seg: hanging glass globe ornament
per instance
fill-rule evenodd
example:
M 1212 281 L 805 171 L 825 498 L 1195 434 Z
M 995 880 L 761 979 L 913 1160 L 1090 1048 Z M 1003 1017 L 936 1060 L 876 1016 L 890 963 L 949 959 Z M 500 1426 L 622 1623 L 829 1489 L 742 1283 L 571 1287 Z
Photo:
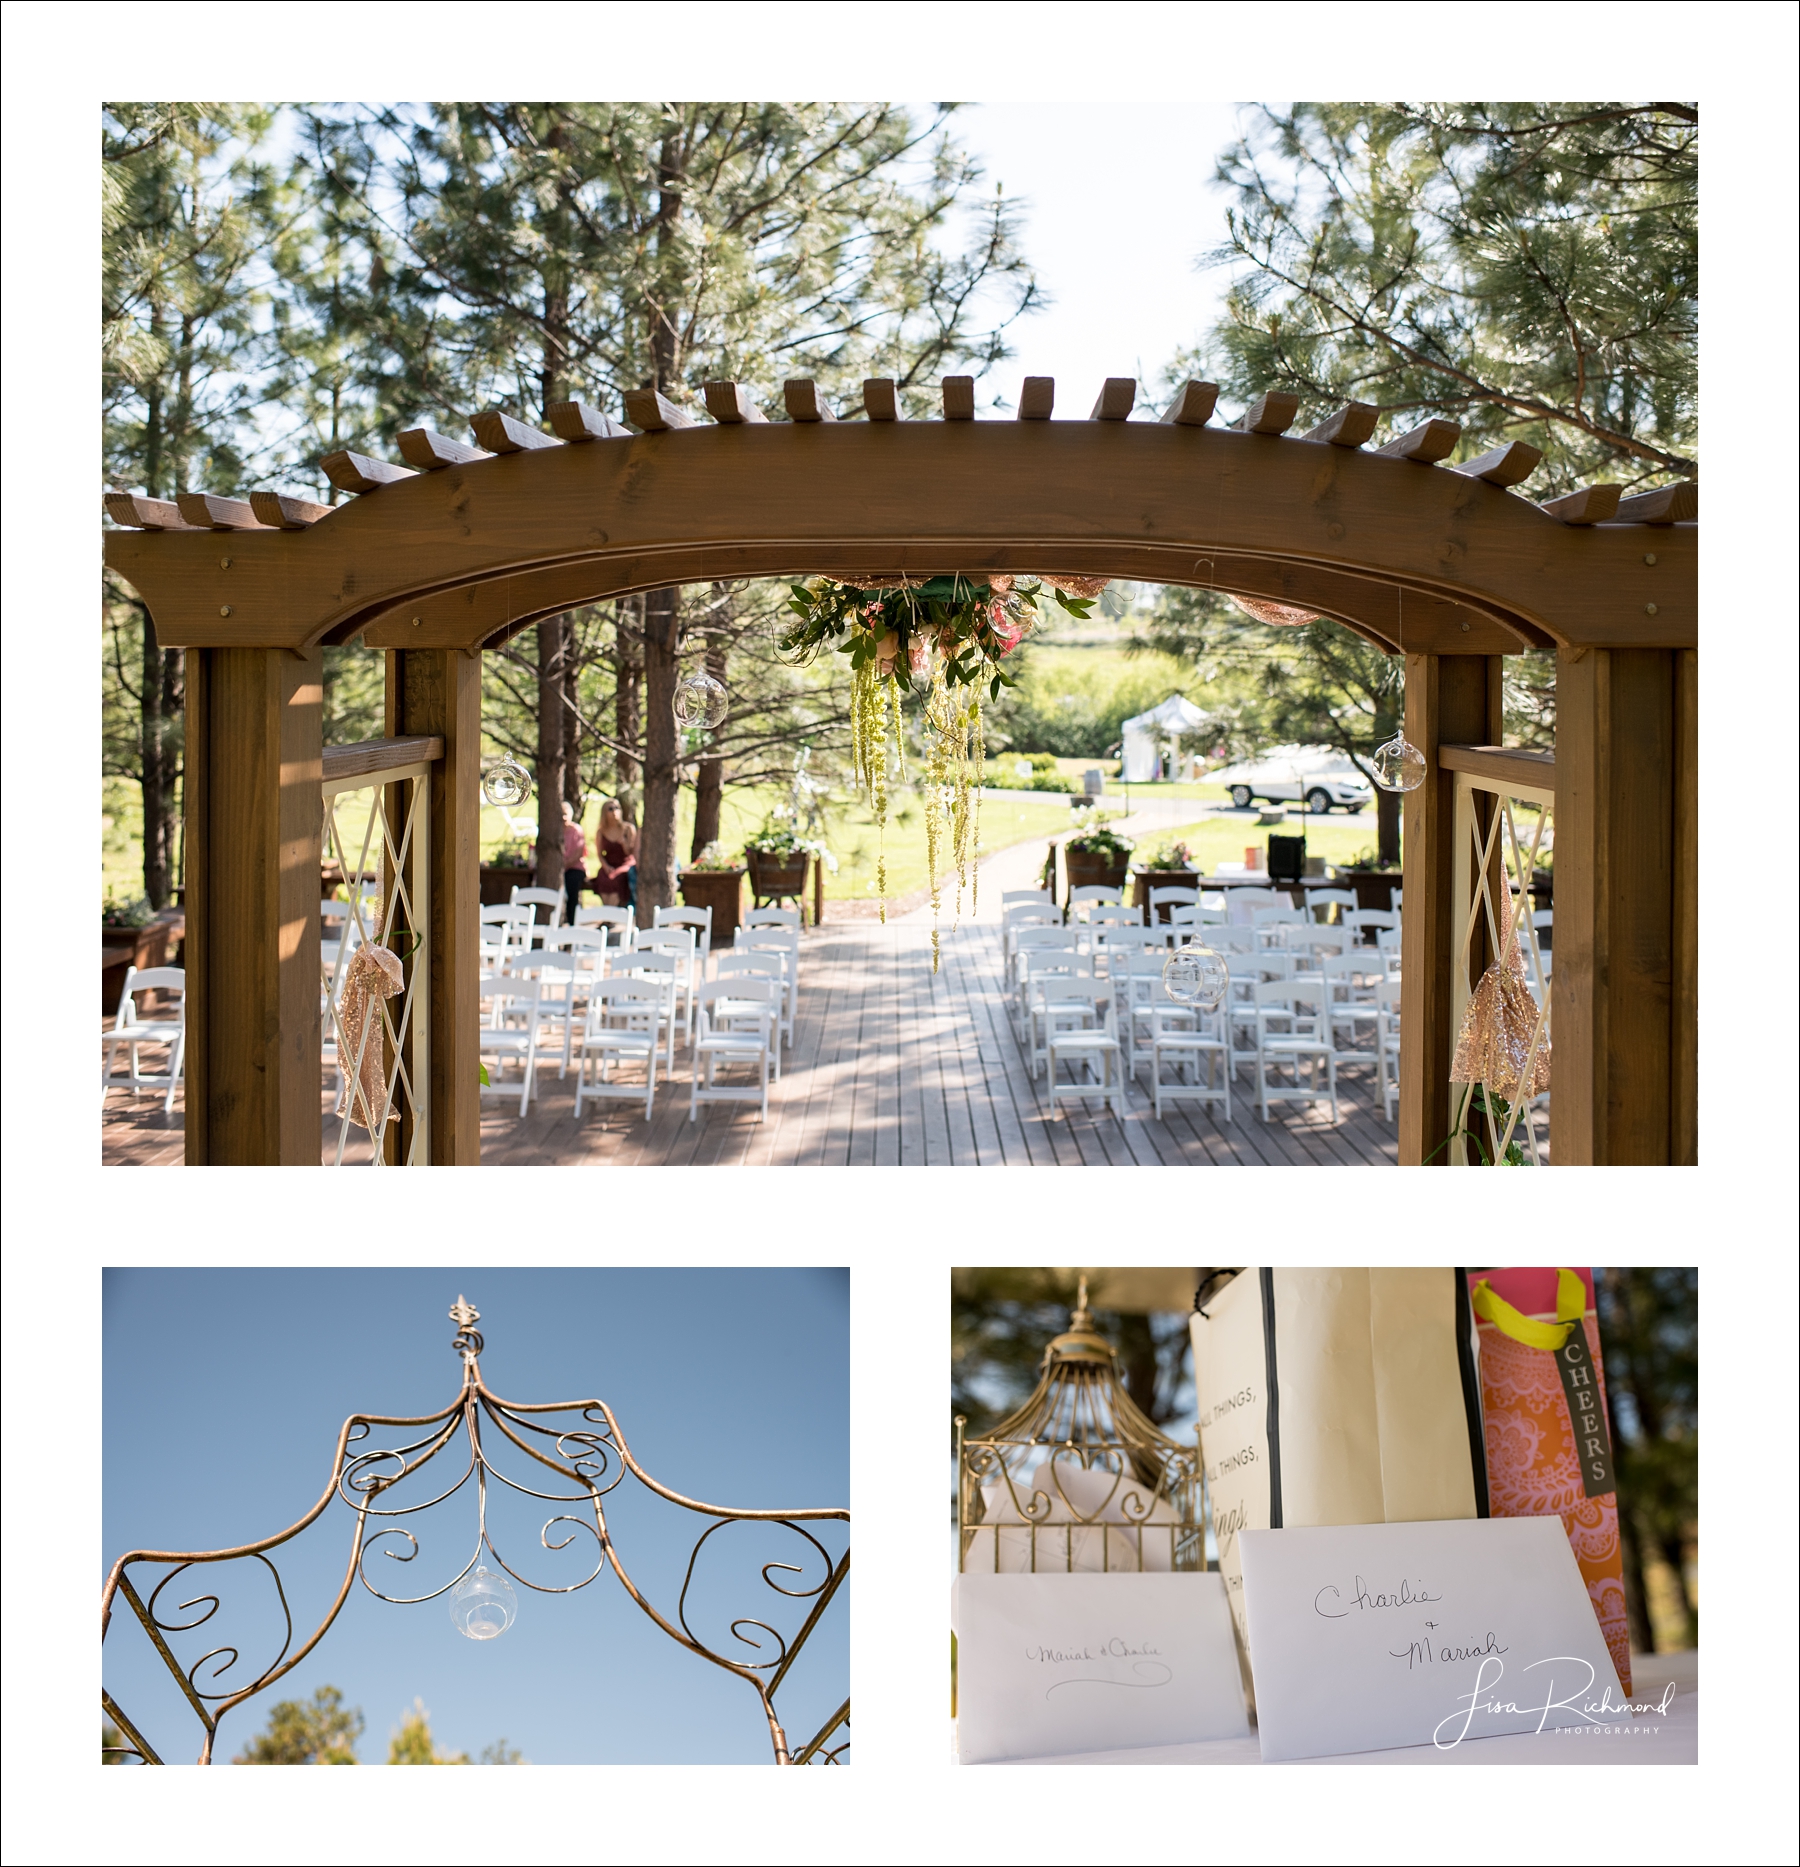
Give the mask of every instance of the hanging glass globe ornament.
M 728 695 L 725 685 L 707 673 L 695 671 L 684 676 L 677 683 L 673 700 L 673 713 L 676 724 L 681 727 L 715 730 L 724 722 L 728 709 Z
M 472 1640 L 485 1641 L 498 1637 L 510 1627 L 517 1616 L 517 1599 L 514 1589 L 504 1576 L 479 1565 L 451 1591 L 449 1603 L 450 1618 L 459 1632 Z
M 510 757 L 504 757 L 489 762 L 484 768 L 482 778 L 482 794 L 489 805 L 505 808 L 521 805 L 531 797 L 533 787 L 531 776 L 525 768 Z
M 1394 737 L 1376 750 L 1370 762 L 1376 783 L 1386 790 L 1396 792 L 1412 792 L 1424 783 L 1427 771 L 1425 756 L 1404 737 L 1403 733 L 1397 732 Z
M 1215 1010 L 1223 1002 L 1229 987 L 1229 969 L 1227 959 L 1215 950 L 1200 944 L 1188 944 L 1171 953 L 1164 965 L 1162 979 L 1165 994 L 1176 1003 L 1207 1011 Z

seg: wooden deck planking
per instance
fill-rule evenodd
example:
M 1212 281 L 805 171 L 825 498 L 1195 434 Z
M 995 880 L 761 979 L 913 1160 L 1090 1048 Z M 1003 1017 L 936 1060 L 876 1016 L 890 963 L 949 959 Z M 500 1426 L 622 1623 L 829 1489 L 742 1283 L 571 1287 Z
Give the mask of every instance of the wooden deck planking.
M 1265 1126 L 1256 1115 L 1253 1083 L 1245 1073 L 1233 1080 L 1234 1119 L 1227 1124 L 1214 1104 L 1174 1103 L 1155 1121 L 1145 1079 L 1133 1081 L 1123 1123 L 1102 1103 L 1062 1103 L 1054 1113 L 1013 1032 L 1001 984 L 1001 946 L 992 923 L 967 923 L 944 939 L 940 972 L 931 975 L 928 930 L 909 924 L 847 923 L 806 933 L 794 1038 L 770 1095 L 769 1120 L 758 1122 L 754 1104 L 705 1106 L 695 1124 L 688 1121 L 688 1066 L 678 1047 L 675 1080 L 659 1077 L 654 1118 L 646 1125 L 638 1103 L 592 1105 L 579 1124 L 573 1119 L 574 1072 L 558 1083 L 554 1062 L 540 1071 L 530 1114 L 521 1122 L 514 1099 L 490 1102 L 481 1117 L 484 1165 L 1083 1165 L 1391 1165 L 1397 1157 L 1396 1129 L 1382 1118 L 1372 1068 L 1340 1072 L 1340 1123 L 1312 1104 L 1278 1106 Z M 133 1109 L 125 1092 L 113 1092 L 103 1123 L 103 1160 L 109 1164 L 179 1164 L 182 1104 L 165 1120 L 157 1097 L 145 1095 Z

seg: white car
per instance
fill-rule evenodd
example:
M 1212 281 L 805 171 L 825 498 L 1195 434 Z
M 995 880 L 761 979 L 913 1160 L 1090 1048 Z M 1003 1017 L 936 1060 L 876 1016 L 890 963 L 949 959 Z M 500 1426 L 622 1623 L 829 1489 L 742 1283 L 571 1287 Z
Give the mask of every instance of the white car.
M 1227 786 L 1234 806 L 1243 810 L 1259 799 L 1271 802 L 1303 803 L 1317 815 L 1336 807 L 1354 815 L 1372 802 L 1372 788 L 1346 756 L 1333 748 L 1312 746 L 1279 746 L 1258 760 L 1227 766 L 1206 775 L 1206 782 Z

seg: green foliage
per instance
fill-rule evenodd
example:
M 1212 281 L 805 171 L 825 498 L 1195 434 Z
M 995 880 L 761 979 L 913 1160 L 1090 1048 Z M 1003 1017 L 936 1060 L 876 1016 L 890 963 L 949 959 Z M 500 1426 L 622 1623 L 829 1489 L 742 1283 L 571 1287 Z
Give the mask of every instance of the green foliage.
M 1068 838 L 1066 848 L 1083 853 L 1113 856 L 1121 860 L 1128 858 L 1136 845 L 1132 840 L 1121 835 L 1110 827 L 1110 819 L 1102 818 L 1092 809 L 1075 814 L 1076 832 Z
M 428 1713 L 420 1698 L 415 1698 L 412 1708 L 404 1714 L 400 1726 L 391 1736 L 387 1761 L 390 1766 L 467 1766 L 471 1761 L 466 1753 L 451 1754 L 437 1748 L 431 1732 Z
M 101 920 L 103 928 L 130 930 L 141 929 L 151 921 L 154 912 L 146 898 L 140 897 L 121 901 L 116 899 L 109 889 L 103 903 Z
M 1079 781 L 1068 778 L 1062 771 L 1055 756 L 1043 751 L 1024 755 L 996 755 L 997 761 L 989 774 L 1000 788 L 1079 795 L 1083 788 Z M 1022 774 L 1015 768 L 1020 764 L 1026 764 L 1029 772 Z
M 344 1707 L 340 1689 L 327 1685 L 317 1688 L 311 1701 L 283 1700 L 271 1707 L 268 1729 L 250 1742 L 234 1763 L 254 1765 L 357 1765 L 355 1746 L 365 1727 L 361 1710 Z
M 1122 649 L 1061 647 L 1032 640 L 1020 651 L 1017 684 L 1002 695 L 991 713 L 990 744 L 1052 757 L 1100 759 L 1117 754 L 1124 720 L 1150 710 L 1194 677 L 1187 662 L 1154 652 L 1130 657 Z
M 1194 854 L 1186 840 L 1164 841 L 1139 858 L 1138 866 L 1144 870 L 1170 872 L 1193 869 Z
M 1642 1568 L 1647 1559 L 1661 1560 L 1672 1575 L 1683 1624 L 1675 1630 L 1676 1645 L 1693 1648 L 1698 1642 L 1698 1613 L 1685 1574 L 1696 1534 L 1698 1507 L 1697 1416 L 1697 1271 L 1686 1267 L 1608 1269 L 1598 1275 L 1596 1292 L 1610 1410 L 1634 1643 L 1652 1651 L 1657 1643 L 1646 1607 Z
M 1075 1275 L 1047 1270 L 982 1268 L 958 1270 L 952 1283 L 952 1414 L 966 1417 L 970 1436 L 982 1434 L 1026 1400 L 1036 1386 L 1045 1345 L 1067 1327 L 1077 1291 Z M 1131 1399 L 1159 1425 L 1175 1421 L 1175 1400 L 1187 1363 L 1188 1335 L 1185 1318 L 1126 1314 L 1094 1308 L 1094 1326 L 1119 1350 L 1121 1374 Z
M 1523 103 L 1302 104 L 1262 110 L 1259 126 L 1221 159 L 1218 178 L 1236 195 L 1216 262 L 1239 268 L 1223 322 L 1211 333 L 1204 358 L 1222 384 L 1245 400 L 1273 386 L 1301 392 L 1304 423 L 1351 399 L 1377 404 L 1402 427 L 1431 414 L 1462 421 L 1466 454 L 1520 438 L 1546 453 L 1534 497 L 1604 477 L 1638 484 L 1696 473 L 1698 111 L 1687 104 Z M 1202 372 L 1197 358 L 1179 357 L 1171 377 Z

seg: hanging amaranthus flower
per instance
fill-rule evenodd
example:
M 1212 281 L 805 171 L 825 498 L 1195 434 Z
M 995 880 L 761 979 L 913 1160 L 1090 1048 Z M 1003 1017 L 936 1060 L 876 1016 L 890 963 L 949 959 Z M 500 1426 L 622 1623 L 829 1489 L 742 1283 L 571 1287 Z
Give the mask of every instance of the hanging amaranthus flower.
M 957 914 L 965 885 L 971 889 L 979 855 L 979 791 L 984 753 L 982 706 L 1017 681 L 1000 667 L 1036 626 L 1039 595 L 1048 587 L 1069 614 L 1085 619 L 1106 580 L 1063 576 L 1026 582 L 999 573 L 980 579 L 963 576 L 900 578 L 855 586 L 824 577 L 791 586 L 790 608 L 799 619 L 782 638 L 781 647 L 803 662 L 829 648 L 851 656 L 853 765 L 883 837 L 889 791 L 895 777 L 904 782 L 902 702 L 909 687 L 919 698 L 927 762 L 925 804 L 928 865 L 933 913 L 933 968 L 937 968 L 942 832 L 950 830 L 949 856 L 957 875 Z M 887 894 L 883 840 L 877 878 L 884 922 Z

